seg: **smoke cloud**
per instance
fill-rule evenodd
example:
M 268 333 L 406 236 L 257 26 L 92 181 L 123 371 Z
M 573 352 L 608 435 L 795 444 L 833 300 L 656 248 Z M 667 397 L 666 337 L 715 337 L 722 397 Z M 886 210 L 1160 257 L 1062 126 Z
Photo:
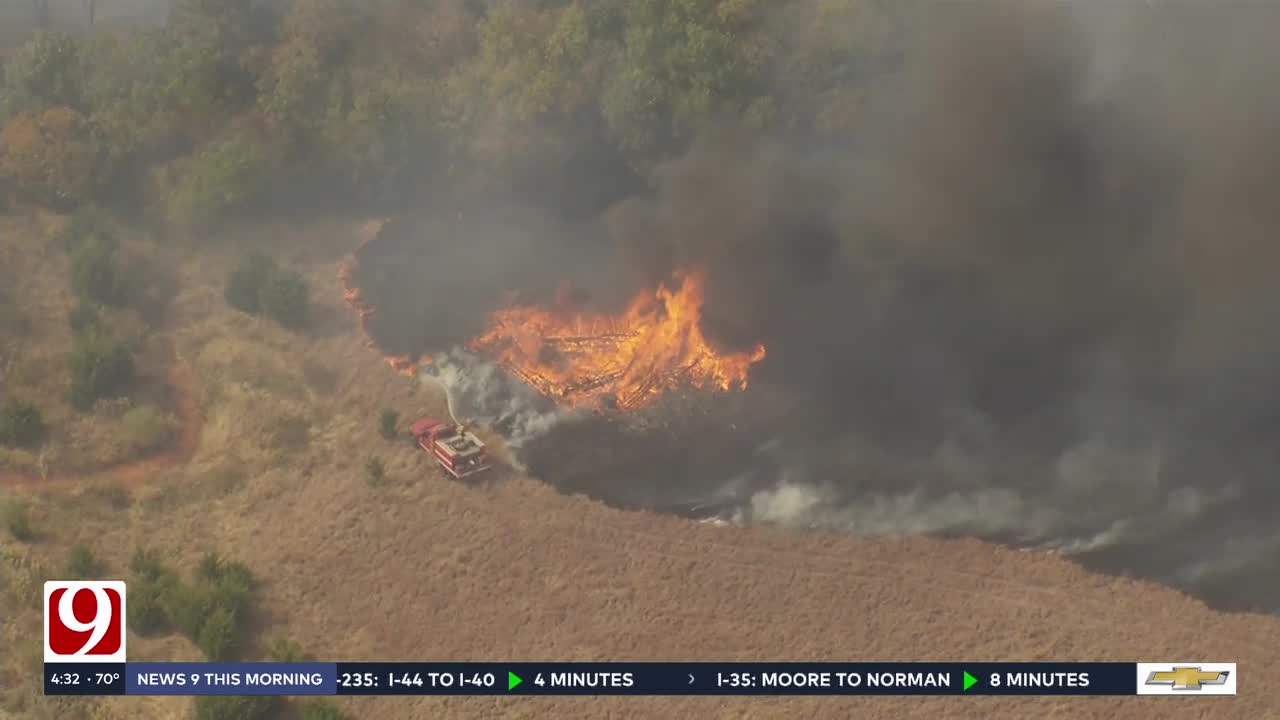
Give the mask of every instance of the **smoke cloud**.
M 563 417 L 533 425 L 524 445 L 530 468 L 550 481 L 622 504 L 828 529 L 973 535 L 1076 555 L 1094 566 L 1172 581 L 1222 605 L 1280 610 L 1280 280 L 1280 130 L 1280 59 L 1266 29 L 1278 26 L 1280 10 L 1267 6 L 1198 7 L 1149 5 L 933 3 L 907 34 L 903 67 L 854 139 L 808 152 L 731 128 L 708 132 L 683 156 L 657 169 L 653 193 L 621 203 L 588 228 L 577 228 L 572 250 L 534 242 L 523 256 L 489 233 L 467 247 L 486 256 L 485 272 L 466 276 L 497 304 L 501 290 L 532 288 L 542 276 L 597 286 L 601 302 L 691 268 L 707 273 L 704 333 L 721 348 L 739 350 L 764 341 L 769 351 L 748 393 L 693 421 Z

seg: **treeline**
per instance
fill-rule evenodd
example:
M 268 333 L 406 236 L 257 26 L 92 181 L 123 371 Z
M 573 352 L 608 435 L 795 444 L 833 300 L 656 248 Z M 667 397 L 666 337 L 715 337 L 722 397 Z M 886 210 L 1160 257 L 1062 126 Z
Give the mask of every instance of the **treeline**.
M 848 133 L 880 79 L 894 69 L 904 3 L 869 0 L 280 0 L 176 0 L 168 24 L 157 30 L 77 36 L 41 33 L 6 57 L 0 101 L 0 179 L 17 198 L 67 209 L 91 202 L 140 213 L 176 226 L 203 230 L 235 215 L 316 207 L 399 208 L 455 188 L 514 193 L 572 210 L 593 210 L 636 183 L 656 159 L 679 150 L 701 124 L 727 116 L 753 127 L 810 137 Z

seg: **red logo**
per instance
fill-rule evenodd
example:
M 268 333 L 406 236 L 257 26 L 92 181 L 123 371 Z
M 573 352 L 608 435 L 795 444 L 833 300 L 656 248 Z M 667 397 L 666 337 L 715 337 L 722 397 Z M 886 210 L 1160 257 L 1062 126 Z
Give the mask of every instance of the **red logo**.
M 106 662 L 125 663 L 125 583 L 121 581 L 47 581 L 45 585 L 44 615 L 45 619 L 45 662 Z

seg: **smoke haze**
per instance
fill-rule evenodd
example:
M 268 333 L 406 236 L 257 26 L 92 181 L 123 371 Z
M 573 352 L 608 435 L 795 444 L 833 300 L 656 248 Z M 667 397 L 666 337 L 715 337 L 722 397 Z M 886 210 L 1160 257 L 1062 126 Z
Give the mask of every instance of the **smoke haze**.
M 685 269 L 707 272 L 704 333 L 726 351 L 764 342 L 770 354 L 753 375 L 753 389 L 700 422 L 678 428 L 604 429 L 592 418 L 523 425 L 532 469 L 548 481 L 625 505 L 712 510 L 729 518 L 863 532 L 966 534 L 1070 553 L 1097 567 L 1171 581 L 1219 604 L 1280 610 L 1280 209 L 1276 195 L 1280 173 L 1280 65 L 1270 35 L 1280 10 L 1263 7 L 932 4 L 907 35 L 903 67 L 856 138 L 814 150 L 729 127 L 708 131 L 687 153 L 657 169 L 653 193 L 615 205 L 598 223 L 557 230 L 521 222 L 508 234 L 471 230 L 459 241 L 484 269 L 464 272 L 474 305 L 464 329 L 414 318 L 412 350 L 449 347 L 515 290 L 546 294 L 558 280 L 572 280 L 603 306 Z M 618 448 L 636 436 L 638 450 L 595 465 L 565 457 L 587 443 Z M 475 394 L 455 371 L 450 386 L 463 398 Z

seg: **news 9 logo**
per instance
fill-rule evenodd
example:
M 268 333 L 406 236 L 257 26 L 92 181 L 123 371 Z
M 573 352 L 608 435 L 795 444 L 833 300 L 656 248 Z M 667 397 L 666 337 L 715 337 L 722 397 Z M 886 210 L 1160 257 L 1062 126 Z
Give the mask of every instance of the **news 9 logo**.
M 126 584 L 122 581 L 47 581 L 44 587 L 44 651 L 46 663 L 72 662 L 79 663 L 92 662 L 125 663 L 126 649 L 125 615 L 126 609 Z

